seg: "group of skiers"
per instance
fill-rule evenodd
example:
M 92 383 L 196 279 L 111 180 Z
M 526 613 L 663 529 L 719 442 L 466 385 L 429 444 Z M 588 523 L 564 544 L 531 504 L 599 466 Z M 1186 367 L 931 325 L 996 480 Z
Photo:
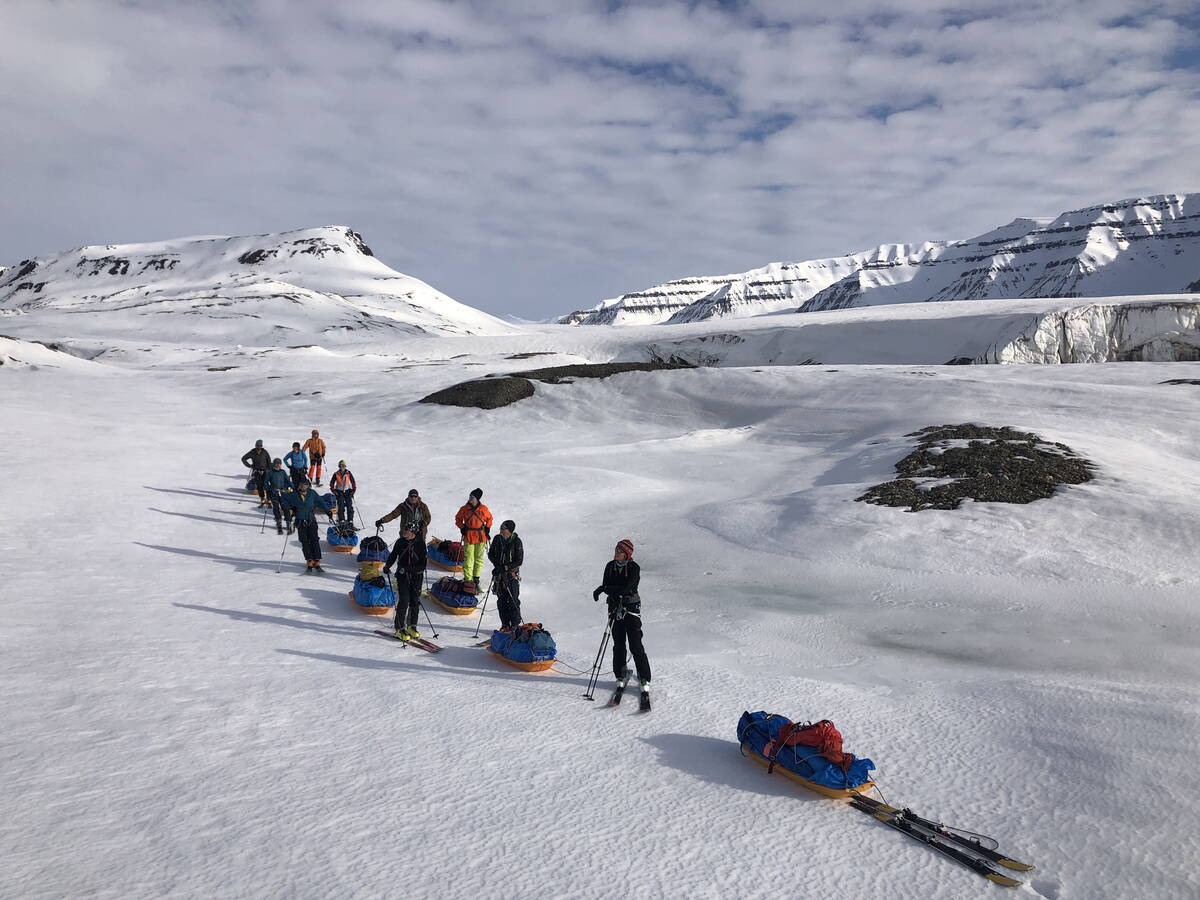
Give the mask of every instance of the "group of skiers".
M 297 532 L 304 552 L 307 570 L 323 573 L 316 515 L 323 514 L 334 523 L 334 514 L 311 489 L 314 475 L 316 486 L 321 486 L 322 465 L 328 449 L 315 428 L 303 446 L 298 441 L 284 458 L 272 458 L 259 439 L 241 461 L 250 470 L 261 507 L 271 507 L 279 534 Z M 513 519 L 502 521 L 498 535 L 492 537 L 493 515 L 482 501 L 483 489 L 475 488 L 455 515 L 463 546 L 463 579 L 479 589 L 485 556 L 493 567 L 491 589 L 495 590 L 502 630 L 515 630 L 522 622 L 520 603 L 520 570 L 524 560 L 524 549 Z M 592 593 L 595 601 L 606 594 L 613 646 L 613 671 L 622 690 L 628 680 L 627 653 L 632 655 L 641 690 L 648 691 L 652 671 L 643 645 L 639 588 L 640 568 L 633 560 L 634 543 L 624 538 L 615 546 L 613 559 L 606 564 L 600 586 Z M 377 532 L 391 521 L 400 520 L 400 535 L 389 555 L 383 572 L 395 572 L 398 593 L 394 624 L 396 637 L 407 640 L 420 637 L 417 625 L 428 557 L 426 542 L 432 514 L 414 487 L 403 502 L 374 522 Z M 336 521 L 353 529 L 356 480 L 342 459 L 328 483 L 336 501 Z

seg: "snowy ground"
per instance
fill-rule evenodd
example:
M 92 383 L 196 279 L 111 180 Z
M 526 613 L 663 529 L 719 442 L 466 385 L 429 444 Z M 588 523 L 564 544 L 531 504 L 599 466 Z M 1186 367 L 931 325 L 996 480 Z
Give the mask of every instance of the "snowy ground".
M 1002 896 L 1004 891 L 843 805 L 809 794 L 739 757 L 734 728 L 743 709 L 836 721 L 850 751 L 873 758 L 886 799 L 995 836 L 1008 852 L 1039 865 L 1021 895 L 1055 898 L 1186 898 L 1200 893 L 1200 803 L 1187 783 L 1198 739 L 1199 386 L 1159 384 L 1169 378 L 1200 378 L 1200 363 L 1041 367 L 860 366 L 699 369 L 539 387 L 537 397 L 491 413 L 414 404 L 426 392 L 499 367 L 505 351 L 562 351 L 505 366 L 552 364 L 589 355 L 578 329 L 507 338 L 415 340 L 380 353 L 147 353 L 145 370 L 89 363 L 0 371 L 0 430 L 9 436 L 11 524 L 0 542 L 6 573 L 0 636 L 0 860 L 0 897 L 660 897 L 803 896 L 957 898 Z M 451 515 L 477 485 L 497 518 L 515 518 L 526 547 L 523 613 L 553 631 L 566 666 L 587 670 L 603 633 L 603 609 L 589 597 L 617 538 L 636 542 L 657 705 L 648 717 L 581 700 L 586 675 L 519 673 L 469 645 L 477 621 L 431 613 L 447 651 L 434 656 L 372 636 L 376 624 L 347 603 L 353 559 L 327 553 L 328 576 L 306 577 L 294 542 L 276 574 L 282 546 L 243 491 L 237 458 L 260 436 L 277 456 L 315 427 L 353 468 L 368 522 L 418 486 L 434 512 L 433 533 L 452 533 Z M 887 478 L 920 426 L 970 421 L 1033 430 L 1097 462 L 1097 480 L 1028 506 L 982 504 L 916 514 L 853 502 L 865 487 Z

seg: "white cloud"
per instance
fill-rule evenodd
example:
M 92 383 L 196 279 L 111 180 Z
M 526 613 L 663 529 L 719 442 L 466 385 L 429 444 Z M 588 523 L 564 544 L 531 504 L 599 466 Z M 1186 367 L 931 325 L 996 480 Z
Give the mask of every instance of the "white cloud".
M 155 239 L 191 233 L 247 233 L 331 223 L 358 227 L 386 262 L 488 311 L 544 316 L 684 274 L 742 270 L 770 261 L 837 254 L 885 242 L 966 237 L 1020 215 L 1048 215 L 1076 205 L 1148 192 L 1196 189 L 1188 147 L 1200 142 L 1196 68 L 1166 69 L 1171 53 L 1197 37 L 1168 17 L 1189 12 L 1189 4 L 1067 0 L 973 3 L 967 13 L 938 2 L 902 4 L 845 0 L 830 8 L 762 0 L 727 9 L 711 3 L 465 2 L 355 0 L 258 3 L 9 2 L 0 41 L 0 116 L 7 136 L 0 186 L 10 213 L 0 230 L 0 258 L 6 262 L 83 243 Z

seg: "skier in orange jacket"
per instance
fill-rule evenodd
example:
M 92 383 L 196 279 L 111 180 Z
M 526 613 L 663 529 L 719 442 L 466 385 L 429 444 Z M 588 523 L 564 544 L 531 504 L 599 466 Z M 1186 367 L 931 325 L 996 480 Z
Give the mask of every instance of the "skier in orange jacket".
M 470 492 L 468 501 L 460 508 L 455 517 L 455 523 L 460 529 L 464 550 L 463 579 L 473 581 L 478 587 L 490 536 L 493 519 L 489 509 L 481 503 L 482 489 L 477 488 Z
M 312 429 L 310 438 L 304 443 L 302 450 L 309 454 L 308 478 L 312 483 L 315 473 L 315 486 L 321 486 L 322 464 L 327 451 L 325 442 L 320 438 L 318 429 Z

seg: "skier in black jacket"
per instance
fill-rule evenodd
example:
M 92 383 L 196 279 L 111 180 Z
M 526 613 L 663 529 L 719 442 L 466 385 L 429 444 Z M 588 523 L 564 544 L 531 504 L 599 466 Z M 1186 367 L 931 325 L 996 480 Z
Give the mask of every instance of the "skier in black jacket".
M 623 538 L 616 546 L 613 559 L 606 564 L 602 584 L 593 593 L 594 600 L 598 601 L 601 594 L 606 594 L 609 614 L 612 620 L 613 670 L 619 685 L 623 689 L 628 679 L 626 642 L 634 660 L 638 679 L 643 693 L 648 694 L 651 678 L 651 668 L 643 646 L 639 595 L 640 567 L 632 559 L 634 548 L 632 541 Z
M 270 453 L 264 449 L 262 439 L 256 441 L 255 446 L 241 458 L 242 463 L 251 471 L 259 498 L 261 507 L 270 504 L 266 494 L 265 485 L 266 476 L 272 465 L 272 459 Z
M 515 531 L 515 521 L 506 519 L 501 525 L 498 537 L 494 538 L 489 546 L 488 557 L 493 566 L 493 581 L 497 595 L 497 606 L 500 616 L 502 630 L 512 630 L 522 622 L 519 599 L 520 577 L 519 569 L 523 562 L 523 543 Z
M 412 522 L 405 522 L 402 527 L 401 536 L 396 542 L 385 564 L 384 572 L 389 573 L 395 564 L 398 593 L 394 624 L 396 637 L 402 639 L 417 638 L 421 637 L 417 628 L 421 592 L 427 563 L 427 554 L 425 544 L 417 538 L 415 527 Z

